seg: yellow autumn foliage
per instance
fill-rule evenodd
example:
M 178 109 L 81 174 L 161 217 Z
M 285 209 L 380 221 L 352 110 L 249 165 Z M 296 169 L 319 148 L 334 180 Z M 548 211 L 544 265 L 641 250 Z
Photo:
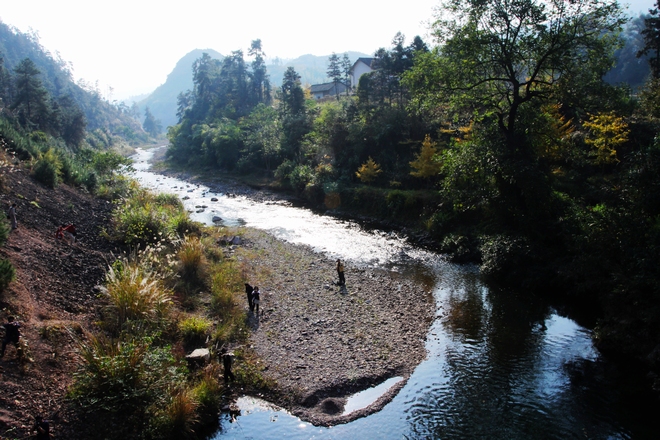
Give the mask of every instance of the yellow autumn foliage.
M 435 142 L 431 141 L 430 135 L 427 134 L 424 140 L 419 154 L 415 154 L 415 160 L 410 162 L 410 166 L 414 169 L 410 172 L 411 176 L 427 179 L 438 175 L 441 169 L 442 165 L 437 159 L 438 150 Z
M 377 177 L 382 171 L 379 164 L 377 164 L 370 156 L 367 161 L 363 164 L 360 167 L 356 173 L 356 176 L 364 183 L 369 183 L 376 179 Z
M 623 117 L 618 116 L 613 112 L 601 113 L 594 115 L 590 115 L 588 120 L 584 122 L 584 126 L 589 130 L 590 136 L 584 141 L 594 149 L 590 154 L 596 158 L 594 160 L 596 164 L 606 164 L 618 162 L 617 153 L 617 149 L 628 141 L 630 130 Z

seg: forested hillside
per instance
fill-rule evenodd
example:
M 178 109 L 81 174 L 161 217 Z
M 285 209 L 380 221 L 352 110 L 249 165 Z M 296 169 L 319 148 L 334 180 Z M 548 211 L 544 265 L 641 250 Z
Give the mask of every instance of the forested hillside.
M 146 98 L 138 102 L 138 114 L 143 114 L 147 107 L 155 118 L 161 122 L 163 128 L 175 125 L 179 122 L 177 115 L 177 98 L 179 94 L 193 89 L 193 72 L 192 67 L 194 62 L 206 52 L 212 59 L 223 60 L 223 55 L 211 49 L 195 49 L 179 60 L 173 71 L 169 74 L 165 83 L 160 86 Z M 328 81 L 327 68 L 330 55 L 324 56 L 304 55 L 292 60 L 284 61 L 278 59 L 267 65 L 267 69 L 270 81 L 274 84 L 280 84 L 288 67 L 293 67 L 300 76 L 303 84 L 309 85 Z M 348 52 L 347 55 L 353 63 L 358 57 L 365 57 L 369 55 L 356 52 Z
M 111 138 L 116 137 L 131 142 L 145 142 L 147 138 L 138 119 L 134 118 L 129 109 L 109 103 L 92 84 L 74 83 L 71 71 L 71 66 L 57 55 L 53 56 L 41 46 L 36 35 L 25 34 L 0 21 L 0 57 L 1 85 L 0 96 L 4 113 L 8 116 L 8 111 L 14 111 L 14 105 L 20 91 L 16 89 L 19 85 L 11 79 L 19 68 L 31 81 L 36 80 L 47 94 L 41 94 L 44 105 L 38 110 L 42 119 L 47 117 L 46 112 L 54 118 L 77 119 L 79 123 L 84 125 L 90 143 L 100 146 L 108 146 Z
M 271 85 L 258 50 L 246 61 L 239 50 L 220 62 L 204 56 L 194 64 L 194 90 L 179 99 L 180 123 L 169 130 L 169 159 L 181 165 L 272 177 L 319 208 L 347 210 L 413 227 L 457 261 L 474 261 L 491 283 L 541 291 L 587 311 L 598 321 L 595 336 L 602 352 L 637 362 L 651 372 L 649 386 L 660 388 L 660 271 L 655 261 L 660 245 L 658 198 L 660 157 L 658 84 L 657 51 L 660 46 L 657 12 L 630 24 L 615 1 L 542 2 L 535 0 L 478 3 L 446 0 L 442 6 L 454 19 L 437 18 L 433 30 L 437 45 L 432 48 L 418 37 L 409 42 L 398 33 L 389 47 L 376 50 L 372 72 L 361 76 L 358 88 L 329 102 L 317 103 L 306 97 L 298 71 L 288 67 L 281 84 Z M 650 76 L 639 77 L 639 56 L 651 63 Z M 328 65 L 327 76 L 338 82 L 343 78 L 340 66 Z M 613 71 L 618 56 L 622 63 Z

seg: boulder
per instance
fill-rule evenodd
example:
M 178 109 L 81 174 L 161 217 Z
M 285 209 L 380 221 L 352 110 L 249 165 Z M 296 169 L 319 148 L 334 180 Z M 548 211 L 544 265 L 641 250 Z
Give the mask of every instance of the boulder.
M 203 348 L 197 348 L 193 352 L 186 356 L 186 360 L 193 365 L 204 365 L 210 361 L 210 353 L 209 349 Z

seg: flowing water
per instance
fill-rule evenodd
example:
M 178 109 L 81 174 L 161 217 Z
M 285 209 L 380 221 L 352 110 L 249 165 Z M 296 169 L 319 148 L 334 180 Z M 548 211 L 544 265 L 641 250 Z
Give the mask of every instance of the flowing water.
M 450 264 L 440 256 L 415 247 L 396 234 L 366 229 L 355 223 L 317 214 L 285 203 L 256 202 L 244 197 L 229 197 L 221 192 L 213 193 L 209 188 L 149 172 L 148 160 L 153 152 L 140 150 L 134 158 L 135 176 L 144 187 L 180 195 L 194 220 L 210 224 L 216 215 L 227 225 L 245 225 L 265 230 L 283 240 L 311 245 L 316 251 L 347 260 L 347 265 L 383 267 L 422 280 L 432 288 L 436 303 L 436 317 L 427 336 L 428 357 L 417 368 L 395 398 L 379 412 L 346 424 L 327 428 L 313 426 L 255 397 L 245 396 L 237 401 L 242 413 L 235 421 L 223 416 L 220 430 L 213 439 L 397 439 L 408 438 L 561 439 L 596 438 L 609 439 L 652 438 L 658 427 L 649 408 L 626 400 L 611 377 L 612 369 L 593 346 L 589 330 L 557 312 L 545 301 L 530 293 L 524 295 L 491 290 L 483 284 L 474 268 Z M 380 386 L 351 397 L 346 407 L 346 413 L 366 406 L 401 379 L 393 378 Z

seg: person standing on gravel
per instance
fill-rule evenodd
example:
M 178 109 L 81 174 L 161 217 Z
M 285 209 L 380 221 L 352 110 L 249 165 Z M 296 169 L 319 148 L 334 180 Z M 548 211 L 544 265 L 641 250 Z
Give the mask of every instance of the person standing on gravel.
M 20 323 L 12 316 L 8 316 L 8 322 L 2 325 L 5 329 L 5 335 L 3 339 L 1 348 L 0 353 L 0 358 L 4 357 L 6 347 L 8 343 L 13 343 L 18 350 L 18 346 L 20 337 Z
M 17 204 L 13 203 L 10 207 L 7 214 L 9 220 L 10 220 L 11 224 L 11 228 L 12 230 L 17 229 L 17 225 L 16 210 Z
M 345 285 L 344 266 L 340 259 L 337 259 L 336 269 L 338 274 L 339 279 L 339 283 L 338 284 L 342 286 Z
M 260 295 L 259 287 L 255 286 L 253 291 L 252 294 L 252 300 L 253 306 L 256 310 L 256 314 L 258 317 L 259 313 Z

